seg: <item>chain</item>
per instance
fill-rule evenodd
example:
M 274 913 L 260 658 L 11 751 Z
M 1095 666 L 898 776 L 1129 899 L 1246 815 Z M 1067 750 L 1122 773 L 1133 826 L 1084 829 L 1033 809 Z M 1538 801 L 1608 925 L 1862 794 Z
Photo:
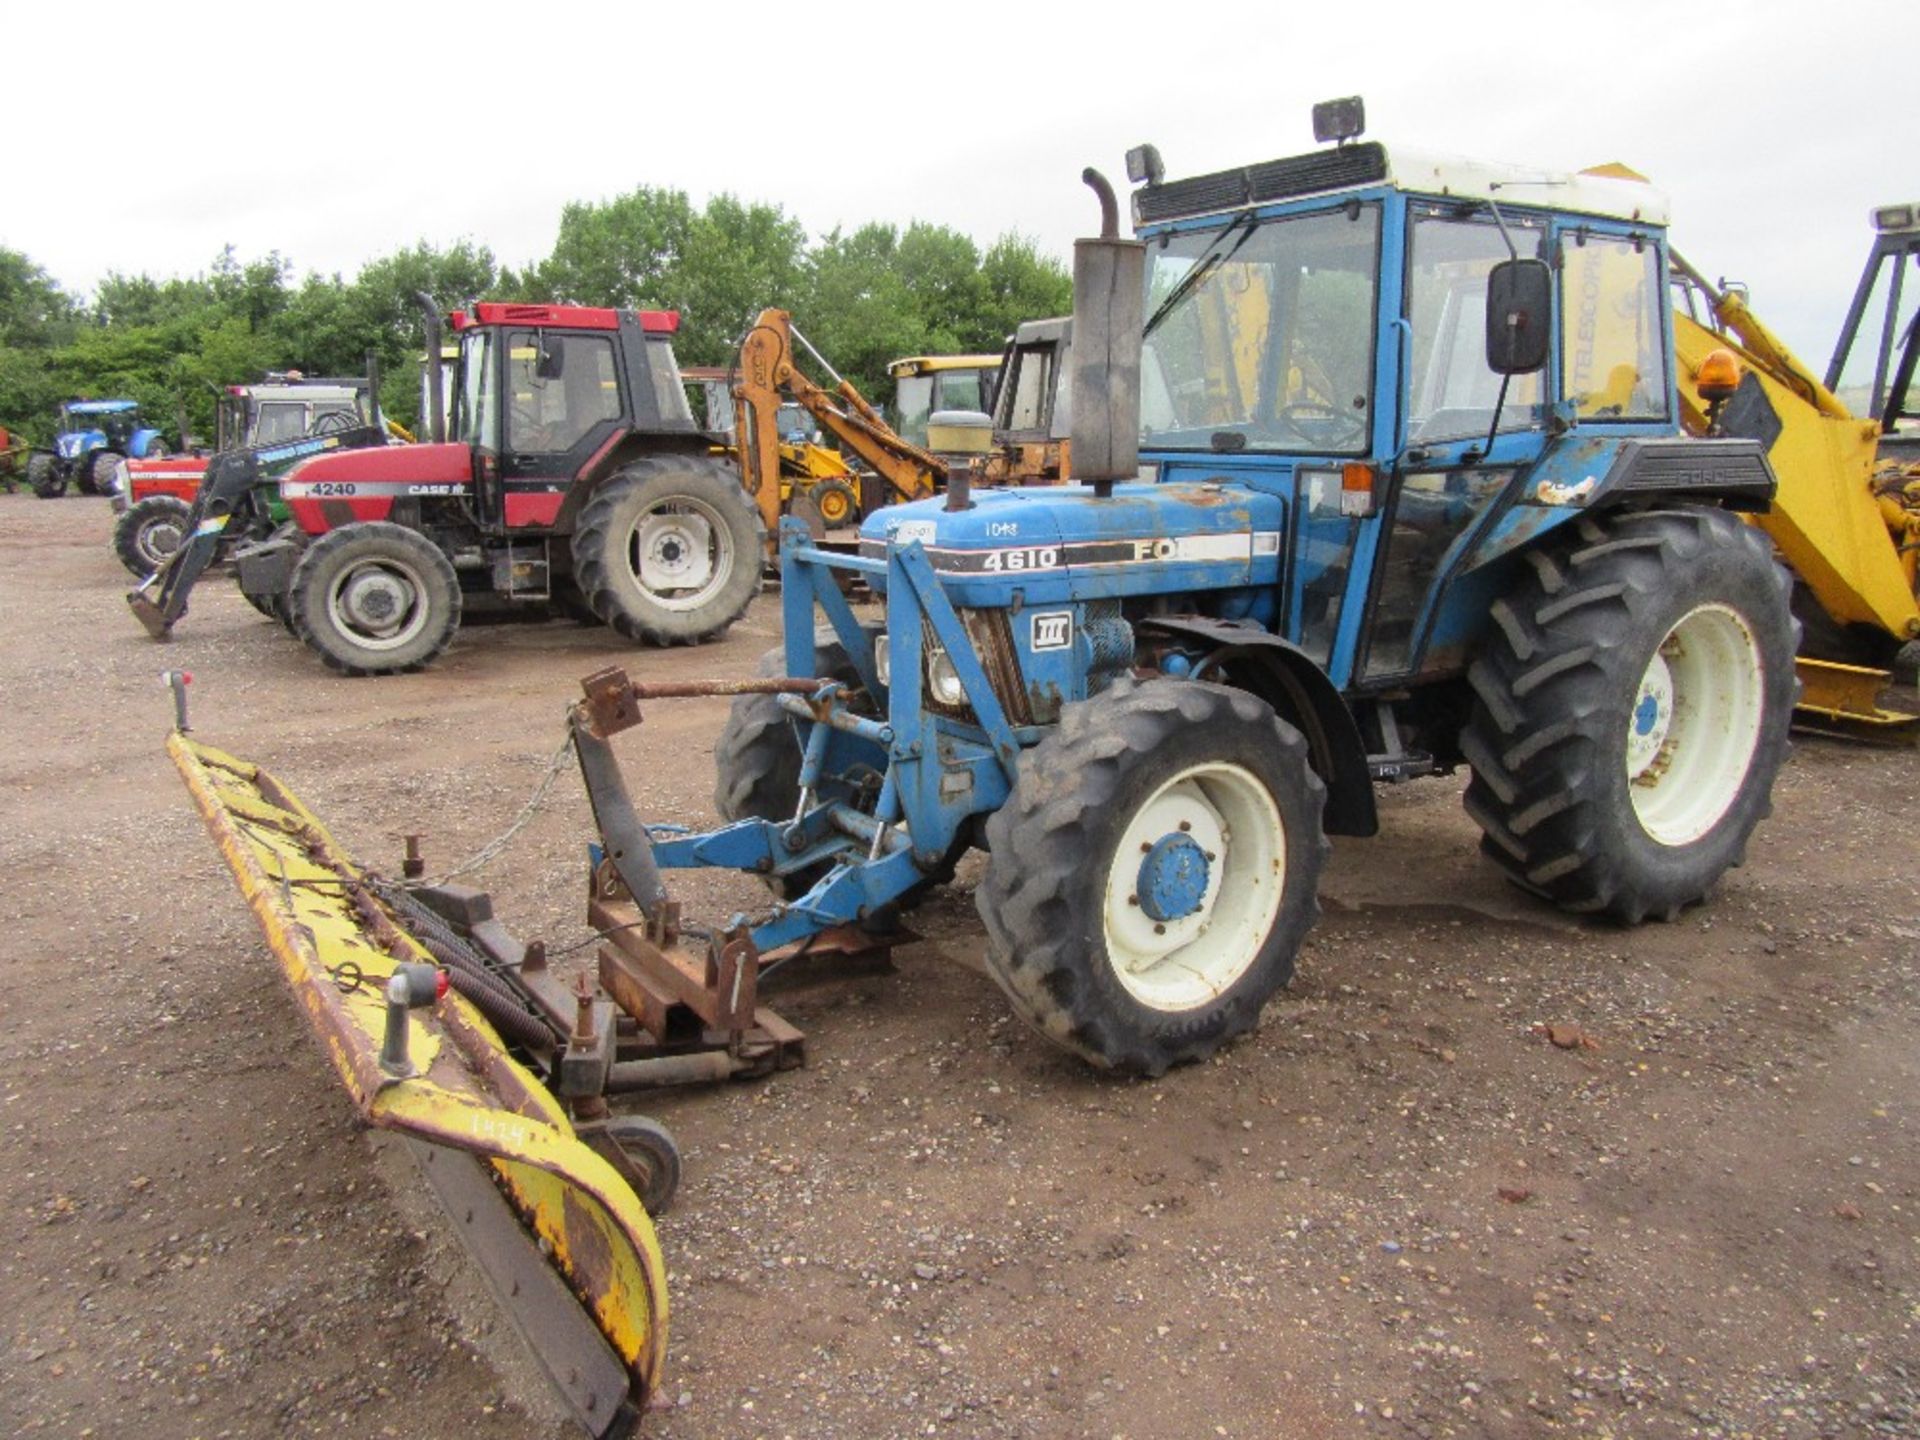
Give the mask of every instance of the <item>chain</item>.
M 570 720 L 563 740 L 550 759 L 545 771 L 527 802 L 506 829 L 460 865 L 435 879 L 405 881 L 405 888 L 414 889 L 437 887 L 482 869 L 500 855 L 544 805 L 555 781 L 563 769 L 574 744 L 573 730 Z

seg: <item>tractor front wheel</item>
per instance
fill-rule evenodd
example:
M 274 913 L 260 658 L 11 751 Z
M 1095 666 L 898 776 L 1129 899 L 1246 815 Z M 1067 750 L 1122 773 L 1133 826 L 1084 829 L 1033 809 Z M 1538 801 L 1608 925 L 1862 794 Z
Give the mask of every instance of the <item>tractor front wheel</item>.
M 143 580 L 157 572 L 178 550 L 188 533 L 190 508 L 184 501 L 169 495 L 154 495 L 139 501 L 122 514 L 116 524 L 114 536 L 115 549 L 125 566 L 135 577 Z
M 1583 517 L 1567 540 L 1530 554 L 1531 574 L 1493 607 L 1488 642 L 1469 672 L 1476 703 L 1462 745 L 1473 773 L 1465 806 L 1483 832 L 1482 849 L 1518 883 L 1571 912 L 1601 914 L 1631 925 L 1651 916 L 1669 920 L 1706 896 L 1729 868 L 1741 864 L 1752 829 L 1769 813 L 1772 784 L 1788 750 L 1788 729 L 1798 689 L 1794 662 L 1799 630 L 1790 609 L 1791 582 L 1761 532 L 1718 509 L 1691 508 Z
M 79 467 L 77 484 L 81 495 L 95 495 L 110 493 L 114 468 L 124 463 L 124 457 L 110 450 L 100 449 L 93 452 L 83 459 Z
M 442 550 L 419 532 L 388 522 L 362 522 L 341 527 L 315 539 L 294 567 L 287 593 L 288 618 L 293 632 L 332 668 L 351 677 L 419 670 L 445 650 L 459 626 L 462 594 L 452 564 Z
M 1198 681 L 1123 681 L 1087 702 L 1066 707 L 1058 727 L 1022 757 L 1013 794 L 987 822 L 990 860 L 975 900 L 988 934 L 988 966 L 1021 1015 L 1043 1033 L 1103 1069 L 1149 1075 L 1210 1056 L 1220 1044 L 1255 1025 L 1265 1002 L 1291 979 L 1297 948 L 1317 914 L 1317 883 L 1328 848 L 1320 826 L 1325 789 L 1311 768 L 1305 739 L 1260 700 L 1242 691 Z
M 55 456 L 46 452 L 34 452 L 28 457 L 25 474 L 26 480 L 36 497 L 43 499 L 60 498 L 66 492 L 68 477 L 59 465 Z
M 574 576 L 591 609 L 626 639 L 658 645 L 695 644 L 717 637 L 745 612 L 758 588 L 764 536 L 759 517 L 732 470 L 701 456 L 660 456 L 629 463 L 604 482 L 582 508 L 571 542 Z
M 853 487 L 844 480 L 828 479 L 813 486 L 808 493 L 827 529 L 838 529 L 857 523 L 859 519 L 859 503 Z

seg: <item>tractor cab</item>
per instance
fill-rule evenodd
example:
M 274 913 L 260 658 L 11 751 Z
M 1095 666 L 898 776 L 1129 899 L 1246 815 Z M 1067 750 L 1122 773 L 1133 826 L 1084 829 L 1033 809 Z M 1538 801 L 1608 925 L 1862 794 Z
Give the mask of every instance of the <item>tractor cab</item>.
M 894 430 L 911 444 L 926 449 L 930 444 L 929 425 L 936 412 L 991 413 L 1001 357 L 997 355 L 909 356 L 889 362 L 888 373 L 895 383 Z
M 569 487 L 630 431 L 683 433 L 691 444 L 699 435 L 672 348 L 679 315 L 660 311 L 625 312 L 584 307 L 482 303 L 451 318 L 458 344 L 449 439 L 467 449 L 479 512 L 485 522 L 505 528 L 554 522 Z

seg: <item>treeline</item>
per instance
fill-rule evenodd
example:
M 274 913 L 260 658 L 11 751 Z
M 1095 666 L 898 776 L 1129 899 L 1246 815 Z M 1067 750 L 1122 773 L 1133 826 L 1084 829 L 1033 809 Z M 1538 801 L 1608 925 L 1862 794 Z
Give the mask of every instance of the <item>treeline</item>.
M 278 252 L 249 261 L 228 248 L 206 273 L 183 279 L 110 274 L 89 298 L 68 294 L 31 257 L 0 247 L 0 425 L 44 443 L 57 401 L 76 395 L 138 399 L 171 436 L 181 406 L 196 435 L 210 434 L 216 388 L 285 368 L 323 376 L 362 374 L 369 348 L 380 357 L 386 412 L 404 423 L 415 423 L 423 329 L 414 294 L 425 290 L 446 310 L 484 298 L 676 309 L 684 316 L 677 351 L 683 364 L 724 364 L 753 314 L 769 304 L 786 308 L 821 352 L 876 401 L 886 395 L 885 362 L 910 353 L 996 352 L 1016 323 L 1070 309 L 1072 281 L 1062 264 L 1014 234 L 982 251 L 970 238 L 941 226 L 875 224 L 810 240 L 799 221 L 775 207 L 722 195 L 697 208 L 682 191 L 641 188 L 612 200 L 567 205 L 551 254 L 520 272 L 501 265 L 487 247 L 464 240 L 442 249 L 426 243 L 369 261 L 353 278 L 296 273 Z

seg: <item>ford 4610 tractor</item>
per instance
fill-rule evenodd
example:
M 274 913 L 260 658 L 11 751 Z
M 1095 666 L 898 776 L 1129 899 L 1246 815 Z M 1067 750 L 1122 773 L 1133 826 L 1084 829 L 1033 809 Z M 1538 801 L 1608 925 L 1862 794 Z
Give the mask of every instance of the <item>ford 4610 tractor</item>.
M 789 526 L 783 538 L 784 650 L 768 657 L 764 692 L 740 696 L 716 751 L 721 830 L 648 841 L 605 783 L 602 737 L 634 721 L 647 689 L 603 674 L 575 718 L 613 876 L 649 918 L 671 912 L 659 872 L 717 865 L 763 874 L 782 900 L 714 935 L 706 974 L 727 973 L 900 908 L 974 846 L 991 852 L 977 895 L 991 970 L 1026 1020 L 1099 1066 L 1147 1074 L 1210 1054 L 1287 981 L 1313 915 L 1326 835 L 1376 831 L 1375 783 L 1471 767 L 1466 803 L 1488 856 L 1519 884 L 1567 910 L 1626 922 L 1675 917 L 1740 862 L 1784 756 L 1796 685 L 1788 580 L 1762 534 L 1734 513 L 1767 508 L 1776 481 L 1757 442 L 1682 434 L 1668 297 L 1667 202 L 1624 171 L 1551 175 L 1357 144 L 1338 104 L 1315 115 L 1341 144 L 1301 156 L 1169 183 L 1151 146 L 1128 156 L 1138 240 L 1081 241 L 1076 256 L 1071 455 L 1077 486 L 974 491 L 887 509 L 865 522 L 859 556 L 829 554 Z M 848 571 L 885 596 L 884 624 L 864 623 L 842 597 Z

